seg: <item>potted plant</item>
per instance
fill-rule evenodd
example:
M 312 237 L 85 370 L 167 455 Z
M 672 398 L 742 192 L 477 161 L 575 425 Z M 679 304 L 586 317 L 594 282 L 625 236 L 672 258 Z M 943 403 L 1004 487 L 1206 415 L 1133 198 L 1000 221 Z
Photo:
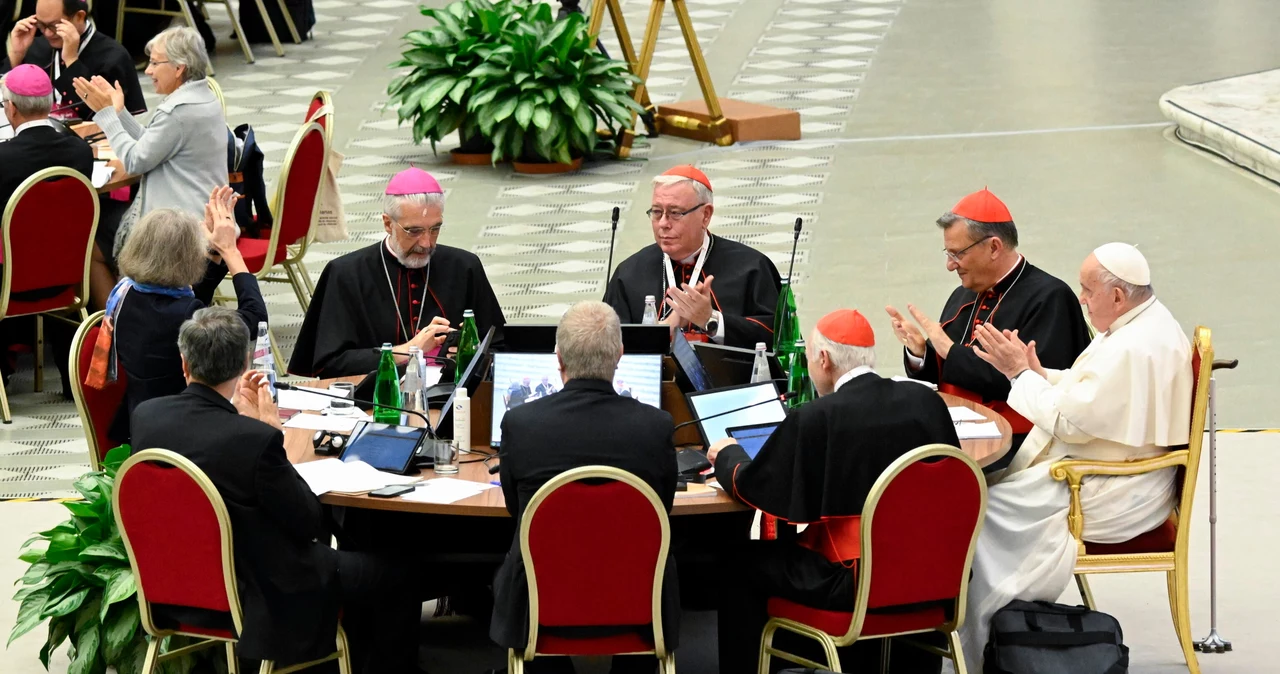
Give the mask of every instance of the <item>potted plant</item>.
M 607 58 L 593 47 L 583 15 L 573 13 L 558 21 L 554 19 L 549 4 L 512 2 L 521 12 L 504 30 L 501 46 L 489 52 L 488 58 L 470 72 L 469 100 L 466 115 L 493 144 L 492 162 L 510 158 L 517 171 L 543 173 L 573 170 L 598 147 L 597 122 L 602 121 L 630 129 L 632 112 L 643 112 L 630 95 L 640 80 L 629 71 L 626 63 Z
M 110 665 L 120 674 L 140 673 L 149 638 L 141 628 L 134 576 L 112 510 L 112 493 L 116 471 L 130 453 L 128 444 L 111 450 L 105 457 L 102 471 L 87 473 L 73 484 L 84 500 L 62 503 L 71 512 L 71 519 L 34 536 L 23 544 L 20 559 L 31 564 L 20 581 L 23 586 L 13 598 L 22 603 L 8 643 L 48 621 L 48 637 L 38 656 L 47 670 L 52 653 L 65 642 L 70 642 L 70 674 L 101 673 Z M 197 657 L 189 656 L 162 663 L 160 671 L 170 673 L 190 672 Z M 222 659 L 208 657 L 219 672 L 226 669 L 215 664 Z M 176 642 L 167 645 L 175 649 L 181 645 Z
M 457 129 L 462 145 L 451 152 L 455 162 L 465 164 L 488 164 L 494 146 L 479 132 L 477 123 L 466 115 L 470 90 L 475 81 L 468 76 L 476 67 L 486 62 L 498 47 L 501 35 L 516 18 L 518 5 L 504 0 L 460 0 L 443 9 L 421 8 L 421 13 L 436 20 L 438 25 L 428 30 L 414 30 L 404 36 L 407 47 L 392 68 L 413 68 L 410 72 L 392 80 L 388 86 L 389 104 L 397 106 L 400 124 L 411 122 L 414 143 L 429 141 L 433 147 L 445 136 Z

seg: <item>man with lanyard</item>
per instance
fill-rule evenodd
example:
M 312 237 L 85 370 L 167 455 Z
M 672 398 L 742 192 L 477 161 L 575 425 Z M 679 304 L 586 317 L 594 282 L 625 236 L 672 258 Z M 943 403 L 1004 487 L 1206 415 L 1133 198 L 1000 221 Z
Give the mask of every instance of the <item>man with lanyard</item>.
M 1037 352 L 1047 368 L 1068 368 L 1090 342 L 1090 334 L 1075 294 L 1066 283 L 1030 264 L 1017 250 L 1019 235 L 1007 206 L 985 188 L 966 197 L 936 221 L 943 232 L 947 269 L 957 273 L 961 284 L 950 296 L 937 323 L 912 304 L 906 305 L 919 328 L 892 306 L 886 307 L 897 339 L 904 345 L 905 368 L 910 377 L 938 384 L 940 390 L 988 405 L 1008 419 L 1014 433 L 1012 456 L 1033 425 L 1006 404 L 1010 388 L 1008 378 L 974 354 L 975 328 L 986 323 L 999 330 L 1017 330 L 1023 340 L 1037 343 Z
M 126 49 L 109 36 L 98 32 L 95 25 L 88 20 L 88 6 L 85 0 L 38 0 L 35 14 L 18 22 L 11 33 L 5 61 L 0 66 L 0 71 L 6 71 L 20 64 L 31 64 L 43 68 L 49 75 L 54 87 L 54 116 L 59 118 L 89 120 L 95 113 L 82 103 L 72 84 L 75 78 L 91 79 L 99 75 L 124 91 L 125 109 L 134 115 L 146 112 L 146 106 L 133 61 Z
M 436 244 L 444 223 L 444 193 L 436 179 L 421 169 L 411 168 L 394 175 L 385 191 L 382 219 L 387 236 L 380 242 L 329 261 L 319 280 L 289 364 L 289 372 L 307 376 L 336 377 L 367 374 L 378 367 L 380 346 L 391 342 L 397 354 L 404 354 L 415 345 L 428 355 L 439 353 L 449 333 L 461 326 L 464 310 L 473 310 L 480 335 L 495 327 L 494 344 L 499 344 L 505 319 L 478 257 L 467 250 Z M 408 355 L 399 355 L 397 361 L 406 363 Z
M 710 341 L 735 347 L 752 348 L 758 343 L 773 344 L 772 328 L 781 278 L 771 260 L 754 248 L 707 232 L 714 210 L 711 183 L 705 174 L 692 166 L 678 166 L 655 178 L 650 216 L 655 242 L 622 261 L 610 280 L 603 300 L 614 308 L 623 323 L 637 324 L 643 321 L 646 295 L 657 299 L 659 322 L 683 331 L 690 341 Z

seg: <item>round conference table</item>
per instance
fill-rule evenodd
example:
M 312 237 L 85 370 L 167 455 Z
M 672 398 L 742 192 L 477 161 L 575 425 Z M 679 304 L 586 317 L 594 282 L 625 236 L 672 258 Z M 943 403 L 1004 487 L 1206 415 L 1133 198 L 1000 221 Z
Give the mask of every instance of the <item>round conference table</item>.
M 482 517 L 509 517 L 502 489 L 495 486 L 476 495 L 448 504 L 426 503 L 395 498 L 376 498 L 361 494 L 326 493 L 319 499 L 326 504 L 351 508 L 424 514 Z M 939 393 L 949 407 L 966 407 L 995 423 L 1001 434 L 1000 438 L 961 440 L 961 450 L 981 466 L 987 466 L 1002 457 L 1012 446 L 1012 430 L 1007 420 L 991 409 L 978 403 L 945 393 Z M 703 515 L 747 511 L 749 507 L 735 500 L 722 490 L 705 485 L 690 483 L 687 491 L 676 492 L 671 516 Z M 486 484 L 497 481 L 498 475 L 488 473 L 488 466 L 497 465 L 496 459 L 487 463 L 482 460 L 497 452 L 488 446 L 488 433 L 478 434 L 473 431 L 472 437 L 483 443 L 473 445 L 473 454 L 460 454 L 460 471 L 455 475 L 441 476 Z M 291 462 L 296 464 L 328 457 L 316 455 L 312 441 L 315 431 L 305 429 L 285 428 L 285 448 Z M 473 402 L 472 415 L 487 414 L 487 410 L 477 410 L 476 401 L 484 399 L 478 390 Z M 418 473 L 423 480 L 437 477 L 432 469 Z M 319 381 L 320 387 L 327 387 L 330 380 Z M 345 380 L 360 380 L 359 376 Z
M 112 176 L 104 186 L 96 188 L 99 194 L 105 194 L 120 188 L 129 186 L 139 182 L 140 176 L 127 173 L 106 139 L 101 139 L 92 144 L 95 160 L 106 160 L 108 166 L 114 169 Z M 100 133 L 100 129 L 95 122 L 82 122 L 68 127 L 75 133 L 83 138 Z

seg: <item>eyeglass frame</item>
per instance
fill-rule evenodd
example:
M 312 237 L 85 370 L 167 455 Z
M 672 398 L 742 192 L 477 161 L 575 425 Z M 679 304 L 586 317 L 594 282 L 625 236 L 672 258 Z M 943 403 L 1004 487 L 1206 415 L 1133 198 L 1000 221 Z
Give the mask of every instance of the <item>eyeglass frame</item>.
M 954 263 L 959 264 L 962 258 L 969 250 L 982 243 L 996 236 L 992 235 L 987 235 L 972 243 L 959 251 L 954 253 L 944 248 L 943 251 L 946 258 Z
M 162 61 L 152 61 L 148 60 L 148 67 L 152 67 L 167 64 L 172 64 L 172 62 L 168 60 Z
M 424 233 L 430 233 L 434 236 L 438 236 L 444 226 L 443 222 L 430 227 L 416 228 L 406 228 L 395 219 L 391 217 L 391 221 L 406 235 L 414 239 L 421 238 Z M 422 230 L 415 234 L 411 229 L 419 229 Z
M 657 210 L 658 216 L 656 219 L 654 216 L 655 209 L 651 208 L 645 211 L 645 214 L 649 216 L 652 222 L 660 222 L 664 216 L 670 221 L 674 222 L 682 219 L 697 210 L 708 205 L 708 203 L 704 202 L 682 212 L 677 211 Z

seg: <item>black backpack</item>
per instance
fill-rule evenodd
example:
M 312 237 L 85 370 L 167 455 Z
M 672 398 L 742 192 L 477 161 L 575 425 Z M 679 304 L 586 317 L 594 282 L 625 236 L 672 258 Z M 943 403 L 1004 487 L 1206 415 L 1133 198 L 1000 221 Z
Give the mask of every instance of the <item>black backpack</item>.
M 1115 617 L 1080 606 L 1069 606 L 1048 602 L 1028 602 L 1015 600 L 998 611 L 992 618 L 990 636 L 984 652 L 984 674 L 1126 674 L 1128 670 L 1128 648 L 1124 645 L 1121 627 Z
M 264 174 L 264 154 L 257 145 L 252 127 L 243 123 L 232 131 L 228 127 L 228 146 L 227 150 L 228 184 L 242 198 L 237 201 L 234 208 L 235 219 L 242 231 L 242 236 L 257 238 L 262 231 L 271 229 L 273 221 L 269 206 Z

